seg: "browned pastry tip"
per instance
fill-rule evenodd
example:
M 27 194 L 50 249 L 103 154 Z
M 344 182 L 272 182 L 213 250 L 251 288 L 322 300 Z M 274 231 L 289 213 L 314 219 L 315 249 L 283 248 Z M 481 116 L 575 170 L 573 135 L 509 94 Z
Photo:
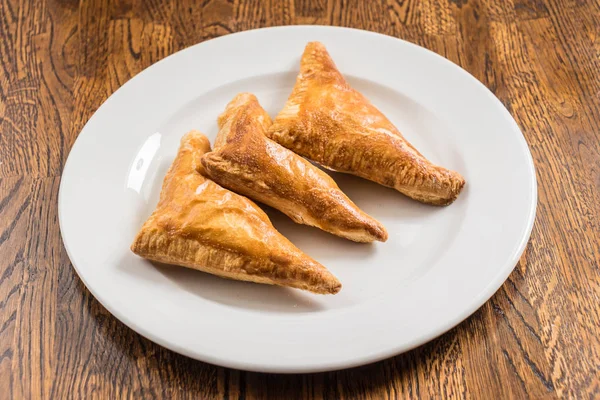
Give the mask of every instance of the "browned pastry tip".
M 412 198 L 432 205 L 446 205 L 452 203 L 458 196 L 465 184 L 464 178 L 458 173 L 436 165 L 428 160 L 410 144 L 387 118 L 363 96 L 349 85 L 339 71 L 323 44 L 311 41 L 306 47 L 301 60 L 300 70 L 295 86 L 284 107 L 273 122 L 267 133 L 268 137 L 285 147 L 332 170 L 353 174 L 386 186 L 391 187 Z

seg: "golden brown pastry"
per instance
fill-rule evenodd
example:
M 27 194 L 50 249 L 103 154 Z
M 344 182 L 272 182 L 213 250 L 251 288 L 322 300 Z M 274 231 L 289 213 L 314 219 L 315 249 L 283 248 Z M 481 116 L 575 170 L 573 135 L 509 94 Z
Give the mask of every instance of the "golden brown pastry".
M 199 173 L 202 169 L 200 158 L 211 149 L 208 139 L 196 130 L 184 136 L 177 156 L 165 178 L 157 208 L 145 223 L 132 244 L 131 250 L 142 257 L 160 262 L 184 266 L 228 278 L 246 281 L 292 287 L 323 294 L 336 294 L 341 288 L 341 284 L 327 269 L 303 253 L 276 230 L 264 212 L 250 200 L 223 188 Z
M 275 208 L 286 214 L 297 223 L 314 226 L 323 230 L 348 239 L 360 242 L 385 241 L 388 233 L 381 224 L 360 210 L 339 188 L 332 178 L 306 160 L 269 139 L 264 134 L 272 122 L 253 94 L 243 93 L 236 96 L 228 105 L 218 121 L 220 129 L 216 141 L 214 151 L 204 155 L 201 160 L 206 173 L 216 182 L 225 187 Z
M 307 44 L 301 60 L 300 72 L 293 90 L 284 108 L 275 119 L 268 132 L 269 137 L 283 146 L 332 170 L 353 174 L 393 188 L 414 199 L 434 205 L 447 205 L 455 200 L 465 184 L 464 178 L 458 173 L 433 164 L 422 155 L 407 141 L 390 121 L 361 94 L 349 86 L 329 55 L 323 44 L 315 41 Z

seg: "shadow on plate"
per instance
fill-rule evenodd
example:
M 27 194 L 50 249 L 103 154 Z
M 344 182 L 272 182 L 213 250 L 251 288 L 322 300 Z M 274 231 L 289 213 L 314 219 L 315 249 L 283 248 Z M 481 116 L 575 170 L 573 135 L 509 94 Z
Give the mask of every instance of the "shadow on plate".
M 444 209 L 442 208 L 424 204 L 409 198 L 394 189 L 383 186 L 376 183 L 353 175 L 331 171 L 322 169 L 334 179 L 342 191 L 361 209 L 375 218 L 382 219 L 393 219 L 405 221 L 427 218 Z
M 375 252 L 375 248 L 373 244 L 363 243 L 357 243 L 334 235 L 310 226 L 298 224 L 294 222 L 284 214 L 277 210 L 261 203 L 258 203 L 268 216 L 274 227 L 297 247 L 306 253 L 311 257 L 324 264 L 329 259 L 338 257 L 357 259 L 366 259 Z
M 168 287 L 174 284 L 179 288 L 199 298 L 236 308 L 263 312 L 282 313 L 296 313 L 315 312 L 324 309 L 325 296 L 313 294 L 295 289 L 241 281 L 231 280 L 188 268 L 151 261 L 139 257 L 129 251 L 122 255 L 118 268 L 122 271 L 148 283 L 150 289 L 160 293 L 162 287 Z
M 150 262 L 158 271 L 168 279 L 183 289 L 199 297 L 233 307 L 259 311 L 276 312 L 312 312 L 319 311 L 323 307 L 315 297 L 320 296 L 302 292 L 294 289 L 248 282 L 237 281 L 223 278 L 191 269 L 154 262 Z

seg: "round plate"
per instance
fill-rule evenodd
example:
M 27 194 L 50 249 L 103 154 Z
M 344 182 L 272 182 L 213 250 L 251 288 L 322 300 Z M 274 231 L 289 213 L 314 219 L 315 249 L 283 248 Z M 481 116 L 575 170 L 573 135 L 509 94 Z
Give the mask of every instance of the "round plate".
M 386 358 L 416 347 L 454 327 L 481 306 L 502 285 L 524 250 L 534 222 L 537 190 L 533 162 L 526 143 L 515 121 L 488 89 L 462 69 L 434 53 L 410 43 L 379 34 L 345 28 L 296 26 L 264 29 L 234 34 L 192 46 L 160 61 L 130 80 L 102 105 L 85 126 L 74 145 L 63 172 L 59 200 L 60 226 L 67 252 L 77 272 L 93 295 L 115 316 L 138 333 L 174 351 L 215 364 L 242 369 L 269 372 L 312 372 L 352 367 Z M 336 296 L 320 296 L 291 289 L 226 280 L 185 268 L 155 265 L 132 254 L 129 247 L 137 231 L 155 207 L 164 175 L 175 155 L 181 135 L 192 129 L 200 129 L 213 141 L 217 132 L 216 118 L 237 92 L 253 92 L 272 117 L 282 108 L 294 84 L 304 46 L 315 39 L 324 43 L 348 82 L 372 101 L 424 155 L 434 162 L 462 173 L 468 183 L 456 203 L 442 209 L 414 202 L 395 191 L 352 176 L 333 174 L 339 185 L 358 206 L 387 226 L 390 238 L 386 243 L 357 244 L 293 222 L 275 211 L 267 210 L 276 228 L 309 255 L 330 269 L 344 285 Z

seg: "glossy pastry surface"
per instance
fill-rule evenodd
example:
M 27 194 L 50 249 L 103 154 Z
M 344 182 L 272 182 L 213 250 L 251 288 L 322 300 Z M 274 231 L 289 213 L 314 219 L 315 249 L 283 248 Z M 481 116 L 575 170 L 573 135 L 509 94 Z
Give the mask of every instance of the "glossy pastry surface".
M 206 173 L 216 182 L 225 187 L 282 211 L 297 223 L 314 226 L 323 230 L 348 239 L 360 242 L 384 241 L 388 238 L 385 228 L 377 221 L 359 209 L 339 188 L 331 177 L 303 158 L 266 137 L 266 131 L 271 124 L 271 119 L 252 94 L 241 93 L 230 102 L 219 119 L 220 130 L 217 137 L 214 151 L 204 155 L 201 160 Z
M 437 205 L 447 205 L 455 200 L 465 184 L 464 178 L 458 173 L 436 165 L 429 161 L 412 146 L 386 117 L 361 94 L 350 86 L 339 71 L 324 46 L 318 42 L 312 42 L 307 44 L 301 60 L 301 68 L 294 88 L 283 109 L 276 117 L 268 132 L 270 138 L 289 149 L 330 169 L 356 175 L 395 189 L 412 198 L 422 202 Z
M 341 289 L 341 284 L 326 268 L 299 250 L 275 229 L 265 213 L 249 199 L 229 191 L 202 175 L 201 157 L 211 149 L 208 139 L 196 130 L 184 135 L 178 153 L 164 180 L 158 206 L 142 227 L 131 246 L 131 250 L 140 256 L 151 260 L 188 267 L 228 278 L 297 288 L 324 294 L 335 294 Z

